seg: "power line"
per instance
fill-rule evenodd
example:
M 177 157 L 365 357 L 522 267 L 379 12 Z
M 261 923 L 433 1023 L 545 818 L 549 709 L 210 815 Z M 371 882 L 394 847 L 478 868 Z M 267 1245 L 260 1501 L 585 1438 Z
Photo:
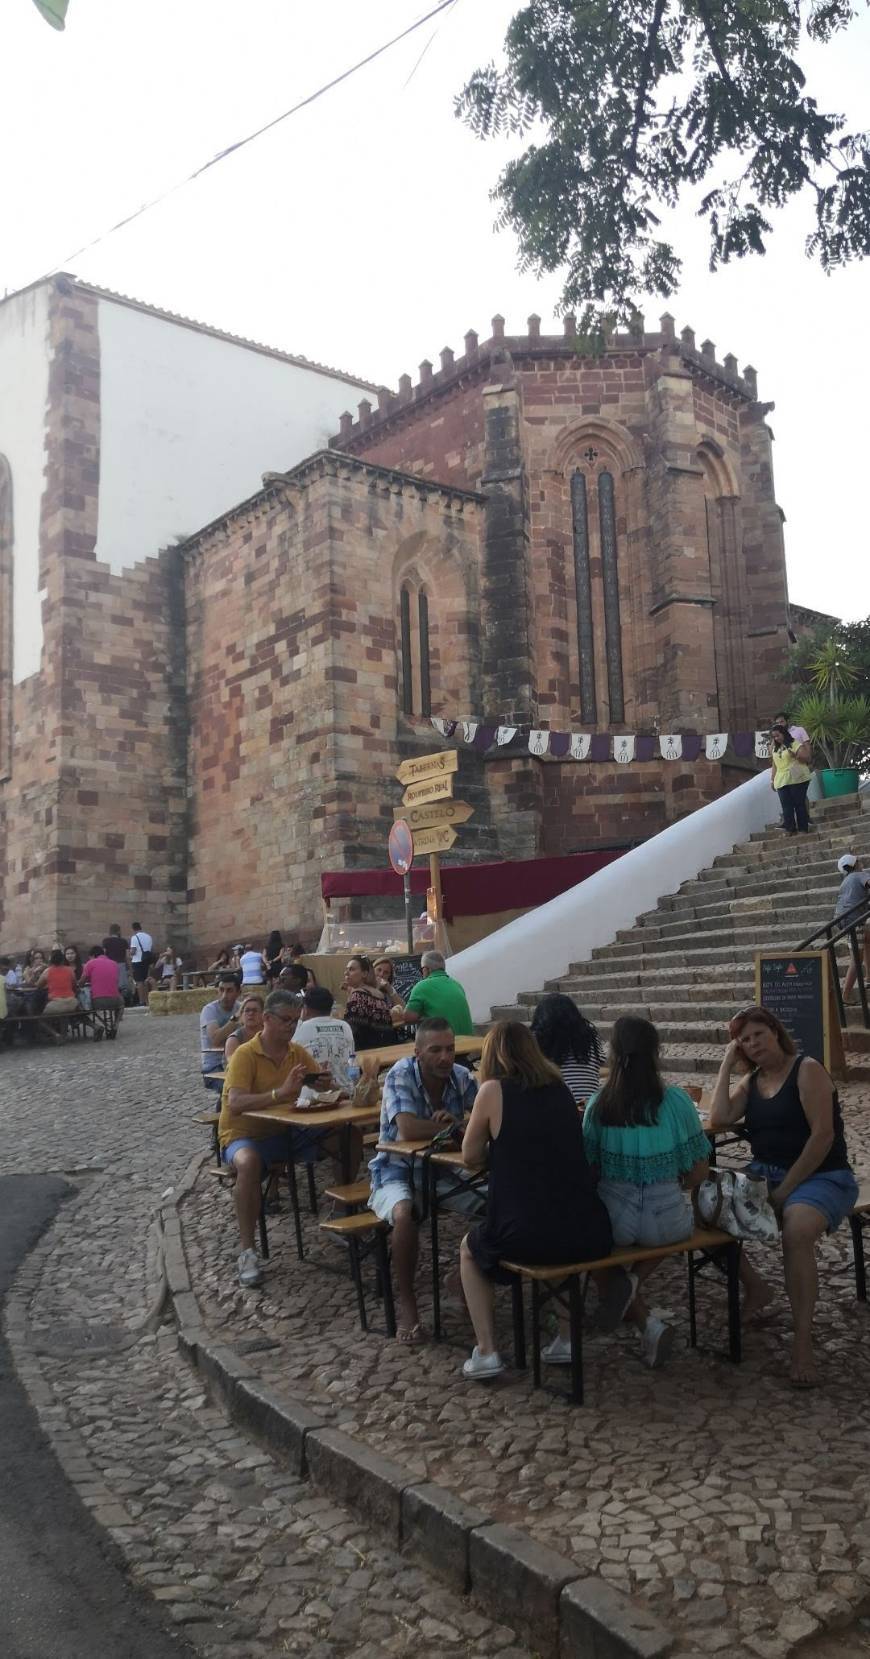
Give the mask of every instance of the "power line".
M 223 160 L 244 148 L 345 81 L 413 33 L 431 19 L 455 4 L 457 0 L 439 0 L 438 4 L 399 33 L 288 109 L 249 134 L 219 151 L 192 172 L 153 198 L 145 202 L 94 238 L 54 264 L 36 280 L 40 281 L 92 249 L 120 229 L 125 227 L 200 177 Z

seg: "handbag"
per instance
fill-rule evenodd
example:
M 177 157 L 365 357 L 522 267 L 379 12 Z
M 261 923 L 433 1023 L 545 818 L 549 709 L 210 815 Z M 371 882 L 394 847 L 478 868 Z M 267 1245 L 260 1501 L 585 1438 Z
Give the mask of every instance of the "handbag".
M 701 1228 L 718 1228 L 736 1238 L 771 1243 L 777 1240 L 779 1232 L 777 1220 L 769 1199 L 767 1182 L 763 1179 L 754 1180 L 742 1173 L 729 1170 L 711 1170 L 708 1176 L 691 1194 L 696 1225 Z

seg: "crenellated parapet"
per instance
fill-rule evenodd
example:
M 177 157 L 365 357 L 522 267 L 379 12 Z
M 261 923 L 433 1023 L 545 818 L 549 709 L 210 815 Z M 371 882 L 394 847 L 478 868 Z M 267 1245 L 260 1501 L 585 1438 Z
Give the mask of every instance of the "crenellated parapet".
M 647 331 L 643 316 L 638 313 L 627 330 L 604 328 L 603 343 L 594 345 L 578 333 L 576 314 L 566 313 L 559 334 L 542 334 L 540 315 L 529 315 L 525 334 L 507 334 L 505 317 L 497 313 L 491 320 L 491 336 L 482 343 L 476 331 L 470 329 L 464 337 L 464 351 L 459 356 L 447 345 L 438 354 L 439 368 L 428 358 L 419 363 L 416 383 L 408 373 L 400 375 L 396 392 L 384 386 L 378 389 L 376 409 L 367 396 L 358 403 L 356 417 L 350 410 L 341 414 L 339 431 L 330 440 L 330 447 L 351 453 L 357 444 L 370 444 L 374 435 L 389 430 L 413 410 L 465 382 L 496 377 L 502 381 L 511 365 L 534 359 L 590 360 L 625 356 L 660 357 L 664 363 L 673 358 L 740 402 L 755 403 L 758 396 L 756 369 L 748 364 L 741 371 L 736 357 L 729 352 L 720 363 L 714 343 L 707 339 L 698 348 L 693 328 L 684 327 L 678 337 L 674 317 L 665 312 L 656 331 Z

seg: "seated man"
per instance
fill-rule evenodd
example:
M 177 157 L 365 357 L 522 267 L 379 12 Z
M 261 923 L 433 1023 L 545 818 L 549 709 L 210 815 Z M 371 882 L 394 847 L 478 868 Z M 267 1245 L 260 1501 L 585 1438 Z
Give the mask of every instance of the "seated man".
M 416 1026 L 415 1055 L 398 1061 L 387 1073 L 383 1088 L 379 1139 L 383 1143 L 401 1139 L 431 1141 L 445 1126 L 461 1125 L 475 1098 L 478 1085 L 466 1068 L 455 1063 L 455 1035 L 445 1018 L 425 1018 Z M 420 1324 L 415 1293 L 418 1234 L 414 1205 L 414 1189 L 420 1190 L 422 1171 L 419 1160 L 379 1151 L 369 1165 L 371 1178 L 370 1209 L 393 1227 L 392 1252 L 398 1294 L 398 1340 L 412 1345 L 426 1339 Z M 482 1195 L 471 1192 L 448 1199 L 447 1207 L 465 1214 L 478 1212 Z
M 353 1034 L 347 1022 L 333 1016 L 334 998 L 329 988 L 312 985 L 305 992 L 301 1020 L 296 1032 L 296 1041 L 304 1046 L 318 1062 L 329 1067 L 336 1085 L 352 1096 L 356 1081 L 351 1069 L 355 1063 L 355 1046 Z
M 439 1018 L 446 1020 L 456 1036 L 472 1036 L 474 1032 L 473 1021 L 464 989 L 458 982 L 447 975 L 444 955 L 434 950 L 426 950 L 421 957 L 422 978 L 412 987 L 405 1006 L 391 1009 L 391 1017 L 394 1025 L 412 1024 L 424 1019 Z
M 308 970 L 301 964 L 291 964 L 281 969 L 278 982 L 281 988 L 299 996 L 304 995 L 308 984 Z
M 99 1010 L 115 1009 L 119 1023 L 124 1013 L 124 1000 L 120 990 L 120 964 L 106 953 L 102 945 L 94 945 L 82 969 L 81 984 L 90 988 L 92 1009 Z
M 217 977 L 217 997 L 202 1008 L 200 1015 L 201 1066 L 205 1088 L 221 1093 L 223 1086 L 222 1080 L 210 1079 L 209 1074 L 224 1069 L 224 1048 L 237 1023 L 235 1016 L 238 996 L 238 977 L 231 971 L 223 970 Z
M 260 1209 L 262 1175 L 273 1164 L 285 1162 L 289 1157 L 304 1156 L 310 1145 L 311 1131 L 281 1125 L 246 1115 L 249 1111 L 297 1103 L 306 1076 L 319 1071 L 312 1055 L 291 1040 L 296 1023 L 294 1001 L 288 993 L 276 989 L 265 1000 L 262 1031 L 237 1049 L 230 1059 L 223 1095 L 218 1129 L 222 1161 L 236 1168 L 235 1200 L 241 1247 L 238 1263 L 239 1283 L 246 1288 L 261 1285 L 264 1276 L 254 1243 L 255 1228 Z

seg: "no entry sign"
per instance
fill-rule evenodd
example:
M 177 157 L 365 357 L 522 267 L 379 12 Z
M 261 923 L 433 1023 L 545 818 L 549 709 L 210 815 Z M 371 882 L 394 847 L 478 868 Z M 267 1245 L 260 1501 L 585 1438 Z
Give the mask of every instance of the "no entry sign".
M 403 819 L 399 819 L 394 824 L 389 834 L 388 843 L 389 860 L 394 871 L 404 877 L 410 869 L 414 858 L 414 838 L 409 824 Z

